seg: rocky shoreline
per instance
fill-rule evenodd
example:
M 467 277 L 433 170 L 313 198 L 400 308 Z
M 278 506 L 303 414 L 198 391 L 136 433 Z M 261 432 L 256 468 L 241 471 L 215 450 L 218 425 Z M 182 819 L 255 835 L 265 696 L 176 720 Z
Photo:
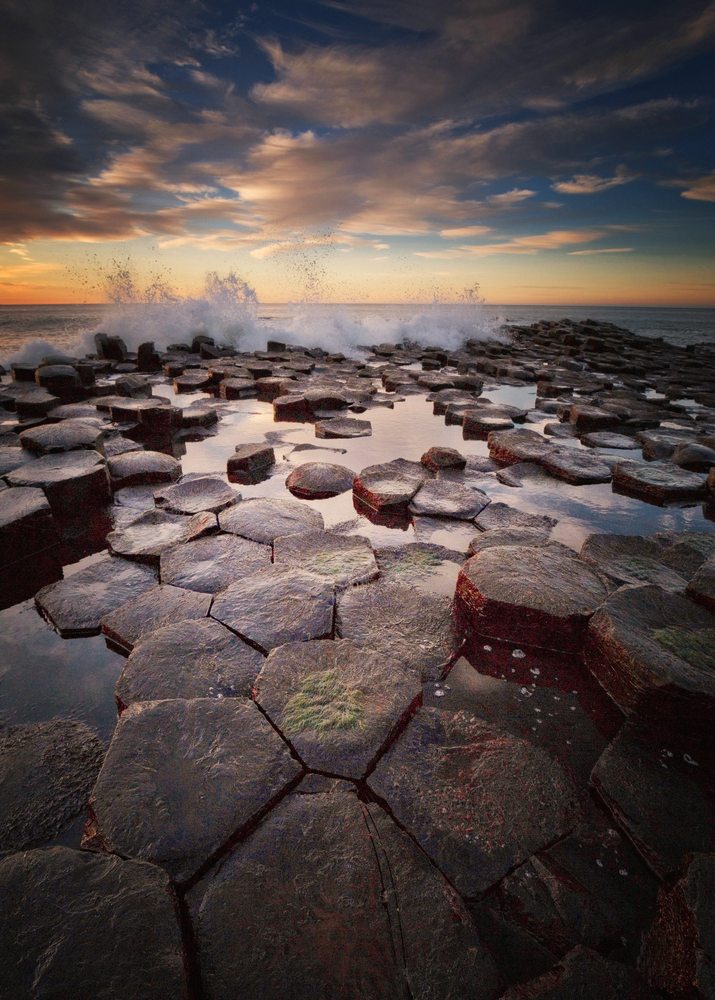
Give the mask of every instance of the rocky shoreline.
M 114 692 L 120 718 L 108 748 L 86 722 L 64 718 L 0 727 L 0 997 L 225 1000 L 295 997 L 426 1000 L 715 999 L 715 347 L 679 348 L 602 323 L 561 321 L 508 328 L 500 341 L 468 341 L 460 351 L 387 344 L 366 346 L 356 359 L 276 342 L 249 354 L 217 346 L 207 335 L 158 351 L 148 342 L 131 354 L 119 338 L 98 334 L 92 358 L 47 357 L 41 365 L 15 364 L 0 385 L 0 601 L 6 609 L 29 599 L 63 639 L 99 636 L 126 658 Z M 518 497 L 557 495 L 580 498 L 599 490 L 628 500 L 633 531 L 587 531 L 576 546 L 547 502 L 531 510 Z M 249 400 L 276 424 L 257 441 L 238 427 L 219 474 L 183 473 L 185 449 L 224 432 Z M 391 451 L 389 426 L 414 396 L 429 415 L 414 432 L 431 438 L 418 460 Z M 69 821 L 87 815 L 81 847 L 51 846 Z M 488 399 L 505 389 L 536 391 L 528 406 Z M 327 522 L 325 505 L 348 498 L 353 518 Z M 463 435 L 458 449 L 430 429 L 438 425 Z M 642 530 L 638 511 L 658 513 L 655 532 Z M 314 428 L 314 443 L 289 440 L 300 428 Z M 683 510 L 694 512 L 686 530 L 672 520 Z M 379 461 L 358 465 L 375 441 Z

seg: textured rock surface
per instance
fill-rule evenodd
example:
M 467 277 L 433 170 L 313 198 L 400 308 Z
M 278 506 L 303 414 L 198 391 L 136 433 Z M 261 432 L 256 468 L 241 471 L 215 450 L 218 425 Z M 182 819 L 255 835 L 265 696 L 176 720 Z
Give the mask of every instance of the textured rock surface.
M 439 471 L 446 468 L 453 469 L 463 469 L 467 463 L 467 459 L 456 449 L 435 446 L 431 448 L 421 456 L 420 462 L 435 472 Z
M 107 537 L 107 544 L 110 551 L 127 559 L 158 565 L 161 554 L 165 549 L 178 543 L 193 541 L 216 530 L 217 526 L 216 515 L 210 512 L 203 512 L 190 517 L 174 514 L 168 514 L 161 510 L 152 509 L 145 512 L 119 529 L 109 533 Z
M 23 431 L 20 436 L 22 447 L 37 454 L 45 454 L 58 453 L 80 449 L 98 450 L 104 434 L 103 423 L 99 418 L 76 418 L 63 420 L 59 423 L 47 424 Z
M 277 536 L 311 531 L 321 531 L 324 524 L 322 515 L 307 505 L 293 500 L 262 498 L 244 500 L 219 514 L 219 523 L 222 530 L 265 544 L 272 544 Z
M 58 847 L 16 854 L 0 860 L 0 892 L 5 902 L 0 911 L 0 956 L 3 997 L 27 1000 L 91 997 L 101 1000 L 134 1000 L 142 995 L 157 1000 L 178 1000 L 185 992 L 181 937 L 170 884 L 166 874 L 155 866 Z
M 83 811 L 103 760 L 105 748 L 94 732 L 82 723 L 63 719 L 53 720 L 9 727 L 0 731 L 0 851 L 19 850 L 39 845 L 54 835 L 72 818 Z
M 686 579 L 667 563 L 673 561 L 666 545 L 659 541 L 649 537 L 599 533 L 590 535 L 583 544 L 580 555 L 583 560 L 599 568 L 618 584 L 640 585 L 646 583 L 656 584 L 668 590 L 683 590 L 686 584 Z
M 299 466 L 290 473 L 286 480 L 286 487 L 294 496 L 304 499 L 320 499 L 332 497 L 352 489 L 355 473 L 346 467 L 330 463 L 310 462 Z
M 286 746 L 254 704 L 241 698 L 223 699 L 170 700 L 134 703 L 122 714 L 90 800 L 92 819 L 85 840 L 125 856 L 159 864 L 180 880 L 188 878 L 233 835 L 288 786 L 302 772 Z
M 274 542 L 274 562 L 277 566 L 294 567 L 306 572 L 313 573 L 340 588 L 368 582 L 377 578 L 379 571 L 369 539 L 358 536 L 343 536 L 326 532 L 310 532 L 302 534 L 277 537 Z
M 235 446 L 235 453 L 228 458 L 227 467 L 229 473 L 239 471 L 251 473 L 270 467 L 275 461 L 274 448 L 262 441 L 257 443 L 248 443 Z
M 687 592 L 690 597 L 708 609 L 711 613 L 715 613 L 715 557 L 712 557 L 701 565 L 687 586 Z
M 523 512 L 504 503 L 492 503 L 475 518 L 475 524 L 481 531 L 489 531 L 506 528 L 526 528 L 539 531 L 548 537 L 553 527 L 558 523 L 557 519 L 544 515 Z
M 243 578 L 271 564 L 271 547 L 238 536 L 221 534 L 209 536 L 162 550 L 160 558 L 160 577 L 162 582 L 200 592 L 214 593 Z
M 356 476 L 353 489 L 356 497 L 373 509 L 379 511 L 385 508 L 406 505 L 425 482 L 432 477 L 432 473 L 422 464 L 401 459 L 396 459 L 390 462 L 366 467 Z
M 515 527 L 507 527 L 505 528 L 494 528 L 476 535 L 469 544 L 467 555 L 470 557 L 491 548 L 501 546 L 543 546 L 549 544 L 549 535 L 539 528 Z
M 496 461 L 505 465 L 510 465 L 522 462 L 539 462 L 547 455 L 554 450 L 554 446 L 538 433 L 527 429 L 520 429 L 490 432 L 488 439 L 490 456 Z
M 445 480 L 431 480 L 423 484 L 409 504 L 409 512 L 415 515 L 424 515 L 434 517 L 446 517 L 467 520 L 472 520 L 491 502 L 483 491 Z
M 0 477 L 4 476 L 15 469 L 26 464 L 32 460 L 32 456 L 24 449 L 9 445 L 0 447 Z
M 632 438 L 622 434 L 605 431 L 584 434 L 581 438 L 581 442 L 585 445 L 589 447 L 612 449 L 634 449 L 638 447 L 638 443 Z
M 14 487 L 36 487 L 42 489 L 54 513 L 60 515 L 80 510 L 85 506 L 98 506 L 107 503 L 110 497 L 108 474 L 103 457 L 97 452 L 84 450 L 44 456 L 9 473 L 6 478 L 8 484 Z
M 706 491 L 704 479 L 695 473 L 684 471 L 675 466 L 659 462 L 641 463 L 630 460 L 623 460 L 616 463 L 613 469 L 613 483 L 614 489 L 640 498 L 656 504 L 662 504 L 682 500 L 697 500 L 705 497 Z
M 586 451 L 573 448 L 562 448 L 552 451 L 541 459 L 542 466 L 553 477 L 575 485 L 582 485 L 609 482 L 612 476 L 610 467 L 603 462 L 594 454 Z
M 124 453 L 108 460 L 108 464 L 113 490 L 118 490 L 130 486 L 165 483 L 173 482 L 181 476 L 181 464 L 174 458 L 161 452 L 149 451 Z
M 209 477 L 203 477 L 160 489 L 154 495 L 156 506 L 168 513 L 190 515 L 205 511 L 217 513 L 241 499 L 240 494 L 221 480 Z
M 415 542 L 407 545 L 378 547 L 374 551 L 382 580 L 405 584 L 422 588 L 432 593 L 439 593 L 449 597 L 453 596 L 459 569 L 464 560 L 464 555 L 460 553 L 435 544 Z
M 370 421 L 344 417 L 335 417 L 335 418 L 320 420 L 315 423 L 315 437 L 326 439 L 366 437 L 372 435 L 372 426 Z
M 503 996 L 501 1000 L 655 1000 L 647 985 L 634 970 L 617 962 L 608 961 L 595 952 L 580 946 L 571 952 L 552 970 L 529 983 L 510 988 Z
M 101 622 L 102 632 L 111 640 L 123 648 L 130 651 L 142 637 L 163 626 L 185 620 L 205 618 L 208 614 L 212 599 L 208 594 L 198 593 L 167 585 L 157 585 L 139 596 L 127 602 L 116 610 L 103 617 Z
M 58 539 L 50 506 L 42 490 L 38 488 L 14 488 L 3 491 L 0 495 L 0 566 L 14 562 L 29 554 L 42 551 L 56 543 Z

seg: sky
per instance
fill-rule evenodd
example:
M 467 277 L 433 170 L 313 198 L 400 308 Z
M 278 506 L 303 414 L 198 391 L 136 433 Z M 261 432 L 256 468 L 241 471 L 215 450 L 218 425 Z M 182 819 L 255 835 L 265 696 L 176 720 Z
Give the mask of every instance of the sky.
M 715 3 L 702 0 L 598 0 L 341 0 L 235 3 L 206 0 L 4 0 L 0 14 L 0 304 L 94 302 L 115 298 L 199 294 L 205 283 L 231 274 L 250 284 L 262 302 L 298 301 L 371 302 L 458 301 L 479 294 L 490 303 L 715 306 L 715 131 L 713 127 Z

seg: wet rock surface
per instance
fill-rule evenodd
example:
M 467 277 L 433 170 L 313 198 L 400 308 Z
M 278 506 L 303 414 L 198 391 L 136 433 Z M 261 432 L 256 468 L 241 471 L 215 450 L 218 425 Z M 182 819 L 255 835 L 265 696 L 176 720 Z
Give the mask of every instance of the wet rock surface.
M 191 515 L 204 511 L 216 513 L 232 505 L 241 499 L 240 494 L 221 480 L 209 477 L 201 477 L 158 490 L 154 493 L 155 505 L 167 513 Z
M 165 483 L 173 482 L 181 476 L 181 465 L 176 459 L 159 452 L 147 451 L 141 451 L 122 454 L 108 460 L 108 467 L 114 491 L 130 486 Z
M 580 553 L 581 558 L 600 569 L 618 584 L 640 585 L 647 583 L 656 584 L 666 589 L 679 591 L 685 588 L 687 580 L 678 570 L 679 564 L 678 553 L 661 541 L 641 536 L 594 534 L 585 540 Z
M 264 443 L 249 443 L 236 446 L 234 454 L 229 457 L 227 464 L 227 470 L 229 474 L 237 471 L 254 472 L 270 467 L 275 461 L 274 449 Z
M 315 437 L 328 439 L 343 438 L 353 438 L 371 436 L 372 428 L 370 421 L 344 417 L 337 417 L 329 419 L 319 420 L 315 422 Z
M 558 479 L 577 485 L 609 482 L 612 476 L 610 467 L 598 459 L 594 454 L 570 448 L 556 449 L 543 457 L 541 463 L 546 472 Z
M 180 542 L 190 542 L 216 530 L 217 523 L 215 514 L 208 512 L 199 513 L 189 517 L 179 514 L 168 514 L 161 510 L 148 510 L 119 529 L 109 533 L 107 543 L 111 552 L 124 558 L 152 564 L 158 564 L 162 551 Z
M 219 524 L 222 531 L 238 535 L 263 544 L 272 544 L 275 538 L 282 535 L 322 530 L 324 525 L 322 515 L 305 504 L 292 500 L 260 498 L 243 501 L 220 513 Z
M 42 489 L 54 513 L 61 514 L 80 509 L 84 506 L 94 507 L 106 504 L 110 496 L 108 473 L 104 458 L 96 451 L 81 451 L 43 456 L 12 471 L 5 478 L 11 487 L 34 487 Z
M 407 505 L 412 498 L 428 479 L 432 478 L 432 473 L 424 465 L 402 459 L 397 459 L 390 462 L 367 467 L 356 475 L 353 488 L 355 496 L 374 510 L 380 511 L 387 508 Z
M 140 639 L 156 629 L 172 623 L 191 619 L 202 619 L 208 615 L 212 600 L 211 595 L 199 593 L 168 585 L 157 585 L 139 596 L 125 603 L 116 610 L 104 616 L 101 622 L 102 633 L 123 650 L 131 651 Z
M 566 956 L 553 970 L 526 984 L 513 987 L 503 994 L 502 1000 L 591 1000 L 656 1000 L 647 985 L 635 971 L 616 962 L 608 961 L 597 953 L 585 948 L 577 948 Z
M 715 615 L 715 557 L 711 557 L 699 567 L 686 588 L 688 595 Z
M 60 453 L 80 449 L 99 450 L 104 436 L 102 421 L 96 418 L 63 419 L 60 423 L 42 425 L 22 432 L 20 438 L 22 447 L 33 453 L 42 454 Z
M 43 491 L 37 488 L 19 488 L 4 491 L 0 496 L 0 567 L 15 562 L 25 555 L 42 551 L 55 544 L 58 540 L 51 509 Z
M 221 534 L 209 536 L 163 549 L 160 558 L 160 577 L 162 582 L 187 589 L 207 593 L 215 593 L 271 564 L 271 547 L 238 536 Z
M 490 456 L 499 463 L 506 465 L 511 465 L 522 462 L 539 462 L 554 450 L 554 446 L 535 431 L 520 428 L 506 431 L 494 431 L 489 434 L 488 441 Z
M 481 513 L 490 502 L 489 498 L 483 491 L 444 480 L 431 480 L 422 485 L 410 502 L 409 509 L 410 513 L 420 516 L 445 517 L 472 520 Z
M 369 539 L 353 536 L 342 536 L 325 532 L 309 532 L 296 535 L 279 536 L 274 541 L 274 562 L 276 566 L 293 567 L 323 578 L 339 589 L 368 582 L 377 578 L 379 571 Z
M 706 491 L 704 479 L 695 473 L 684 471 L 675 466 L 658 462 L 640 463 L 629 460 L 617 462 L 613 469 L 613 488 L 653 503 L 662 504 L 684 500 L 695 500 L 704 498 Z
M 355 473 L 343 466 L 329 463 L 309 462 L 299 466 L 290 473 L 286 480 L 286 487 L 293 495 L 302 499 L 312 500 L 333 497 L 352 489 Z
M 507 528 L 526 528 L 542 532 L 547 537 L 558 521 L 546 515 L 531 514 L 519 510 L 501 502 L 492 503 L 475 518 L 475 524 L 481 531 L 490 531 Z

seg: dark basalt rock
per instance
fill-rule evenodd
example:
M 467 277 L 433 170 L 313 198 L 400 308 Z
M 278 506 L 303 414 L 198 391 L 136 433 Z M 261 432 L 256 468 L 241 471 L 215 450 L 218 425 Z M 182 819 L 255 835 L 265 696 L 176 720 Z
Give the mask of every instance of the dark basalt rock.
M 358 536 L 344 536 L 323 532 L 309 532 L 277 537 L 274 541 L 274 563 L 281 566 L 292 567 L 314 574 L 340 589 L 376 579 L 379 572 L 369 539 Z
M 101 444 L 101 449 L 104 456 L 108 459 L 133 451 L 143 451 L 143 446 L 139 443 L 134 441 L 122 435 L 116 434 L 111 437 L 104 439 Z
M 426 593 L 409 585 L 378 581 L 345 591 L 339 598 L 336 613 L 336 634 L 341 638 L 349 638 L 367 648 L 382 651 L 384 655 L 401 662 L 405 667 L 416 672 L 422 680 L 436 680 L 441 676 L 445 667 L 461 644 L 462 636 L 453 614 L 449 598 Z
M 422 485 L 432 478 L 432 473 L 423 465 L 403 459 L 396 459 L 390 462 L 367 467 L 356 476 L 353 487 L 355 496 L 370 507 L 378 511 L 388 508 L 407 505 Z
M 218 698 L 243 696 L 250 697 L 253 684 L 264 663 L 263 655 L 245 643 L 217 621 L 209 618 L 181 621 L 155 630 L 138 643 L 129 656 L 115 689 L 115 697 L 121 709 L 136 701 L 150 701 L 172 699 Z
M 487 440 L 489 433 L 510 430 L 515 426 L 512 419 L 505 413 L 495 412 L 490 406 L 476 409 L 467 409 L 463 411 L 461 423 L 463 430 L 463 438 L 468 439 Z
M 152 394 L 152 385 L 147 379 L 140 375 L 134 374 L 126 374 L 120 376 L 115 380 L 114 387 L 117 394 L 132 398 L 149 398 Z
M 107 545 L 110 552 L 128 559 L 153 564 L 158 564 L 162 552 L 169 547 L 182 542 L 190 542 L 216 530 L 217 526 L 216 515 L 207 510 L 189 517 L 179 514 L 168 514 L 161 510 L 154 509 L 145 512 L 119 529 L 111 532 L 107 536 Z
M 47 455 L 14 470 L 5 477 L 9 485 L 15 487 L 36 487 L 42 489 L 54 513 L 60 515 L 80 510 L 85 506 L 102 506 L 110 500 L 109 480 L 105 460 L 99 453 L 85 450 L 54 455 Z
M 542 458 L 541 463 L 544 469 L 553 477 L 575 485 L 582 485 L 607 482 L 611 481 L 612 475 L 610 467 L 593 454 L 576 448 L 563 448 L 554 450 Z
M 622 434 L 605 431 L 584 434 L 581 438 L 581 443 L 589 447 L 612 449 L 634 449 L 638 447 L 638 443 L 633 438 Z
M 285 799 L 209 881 L 191 892 L 204 977 L 211 1000 L 279 1000 L 289 995 L 368 1000 L 492 1000 L 498 993 L 493 965 L 483 949 L 462 901 L 412 842 L 373 805 L 365 805 L 340 781 L 314 794 L 294 794 Z M 295 850 L 296 837 L 307 847 L 302 853 Z
M 715 448 L 709 447 L 702 444 L 690 443 L 681 443 L 673 450 L 672 461 L 681 468 L 697 472 L 709 472 L 710 468 L 715 465 Z
M 219 394 L 221 399 L 235 399 L 252 398 L 257 395 L 255 383 L 252 379 L 230 377 L 221 381 L 219 385 Z M 182 380 L 186 378 L 186 376 L 182 376 Z
M 622 424 L 622 419 L 618 414 L 606 409 L 581 403 L 573 403 L 570 408 L 569 420 L 571 424 L 577 431 L 585 433 L 610 430 Z
M 708 609 L 711 613 L 715 614 L 715 555 L 701 565 L 689 583 L 686 589 L 688 596 Z
M 120 607 L 102 618 L 101 627 L 103 633 L 124 651 L 130 651 L 144 637 L 161 627 L 181 621 L 205 618 L 208 614 L 212 599 L 210 595 L 197 593 L 168 585 L 159 585 L 130 600 Z
M 314 500 L 333 497 L 352 489 L 355 473 L 346 467 L 329 463 L 315 462 L 307 462 L 294 469 L 286 479 L 286 487 L 293 495 L 302 499 Z
M 177 1000 L 185 991 L 181 936 L 170 882 L 165 873 L 151 865 L 59 847 L 16 854 L 0 860 L 0 891 L 5 902 L 0 913 L 0 957 L 4 997 L 43 1000 L 62 997 L 94 997 L 103 1000 L 133 1000 L 142 995 L 157 1000 Z
M 26 450 L 19 447 L 11 446 L 4 446 L 0 448 L 0 477 L 4 476 L 15 469 L 32 461 L 32 457 Z
M 277 536 L 323 530 L 324 524 L 322 515 L 305 504 L 292 500 L 264 498 L 257 498 L 241 501 L 219 514 L 219 523 L 221 530 L 265 544 L 272 544 Z
M 662 738 L 639 723 L 628 721 L 593 769 L 591 783 L 620 827 L 626 834 L 644 860 L 659 878 L 665 879 L 677 872 L 685 855 L 691 852 L 712 852 L 715 848 L 715 810 L 695 780 L 697 769 L 690 756 L 664 748 Z
M 179 880 L 186 880 L 225 843 L 295 781 L 302 767 L 291 757 L 287 747 L 253 703 L 240 698 L 134 702 L 120 718 L 90 800 L 91 818 L 83 846 L 96 846 L 124 856 L 161 865 Z
M 100 634 L 102 617 L 157 584 L 156 574 L 152 569 L 109 556 L 106 556 L 69 577 L 45 587 L 36 594 L 34 603 L 64 638 Z
M 275 647 L 285 643 L 329 636 L 333 628 L 333 586 L 323 578 L 288 567 L 271 566 L 231 585 L 216 595 L 212 609 L 212 616 L 265 653 Z
M 492 503 L 475 518 L 475 524 L 482 531 L 490 531 L 508 528 L 526 528 L 538 531 L 548 537 L 553 527 L 558 523 L 557 519 L 544 515 L 531 514 L 519 510 L 501 502 Z
M 446 468 L 451 469 L 464 469 L 468 460 L 455 449 L 444 447 L 432 447 L 422 455 L 420 462 L 433 471 L 436 472 Z
M 104 756 L 105 748 L 94 732 L 82 723 L 63 719 L 53 720 L 9 727 L 0 731 L 0 851 L 21 850 L 38 845 L 55 835 L 70 820 L 84 809 Z
M 271 547 L 233 535 L 214 535 L 163 549 L 160 558 L 160 581 L 190 590 L 214 594 L 240 579 L 253 574 L 271 563 Z
M 375 549 L 376 560 L 380 571 L 380 578 L 385 581 L 405 584 L 449 597 L 453 596 L 459 569 L 464 560 L 463 554 L 436 544 L 418 542 L 400 546 L 387 546 Z
M 241 495 L 220 479 L 208 477 L 181 482 L 176 485 L 162 488 L 154 493 L 154 499 L 157 507 L 168 513 L 190 515 L 205 511 L 217 513 L 241 499 Z
M 554 450 L 554 445 L 546 440 L 537 432 L 522 428 L 511 430 L 491 432 L 488 437 L 488 443 L 490 455 L 495 461 L 505 465 L 512 465 L 523 462 L 540 462 Z
M 580 554 L 583 560 L 597 567 L 618 584 L 640 585 L 646 583 L 656 584 L 667 590 L 683 591 L 687 581 L 672 565 L 673 560 L 668 545 L 649 537 L 598 533 L 590 535 L 584 542 Z
M 663 887 L 659 895 L 657 916 L 644 941 L 640 967 L 652 987 L 672 996 L 708 1000 L 713 997 L 713 983 L 715 979 L 715 855 L 699 855 L 691 859 L 683 876 L 673 887 Z
M 315 421 L 315 437 L 325 439 L 352 438 L 372 436 L 372 426 L 370 421 L 344 417 L 337 417 Z
M 58 423 L 47 424 L 20 432 L 20 440 L 23 448 L 37 454 L 48 454 L 66 452 L 81 449 L 98 450 L 103 439 L 105 431 L 103 421 L 96 417 L 65 419 Z
M 108 464 L 112 485 L 114 491 L 130 486 L 167 483 L 173 482 L 180 478 L 182 472 L 180 463 L 174 458 L 161 452 L 149 451 L 123 453 L 116 457 L 109 459 Z
M 19 487 L 3 491 L 0 495 L 0 566 L 5 566 L 31 554 L 40 552 L 56 544 L 59 540 L 50 506 L 42 490 L 35 488 L 25 488 Z
M 273 398 L 274 416 L 276 421 L 302 421 L 306 420 L 310 412 L 307 402 L 303 394 L 296 391 L 288 394 Z
M 550 971 L 526 984 L 512 987 L 502 996 L 502 1000 L 656 1000 L 647 985 L 633 969 L 616 962 L 606 960 L 596 952 L 583 947 L 577 947 Z
M 454 518 L 464 520 L 472 520 L 484 510 L 490 502 L 490 498 L 481 490 L 442 479 L 425 482 L 413 497 L 408 508 L 413 515 Z
M 549 534 L 540 528 L 518 527 L 494 528 L 477 535 L 470 542 L 467 552 L 468 557 L 476 555 L 488 549 L 501 546 L 544 546 L 549 544 Z
M 671 502 L 695 500 L 704 498 L 706 494 L 706 485 L 702 477 L 695 473 L 684 471 L 674 465 L 659 462 L 641 463 L 631 460 L 623 460 L 616 463 L 613 468 L 613 487 L 615 491 L 635 496 L 654 504 L 661 505 Z
M 360 779 L 390 736 L 422 699 L 420 682 L 398 662 L 377 651 L 366 650 L 346 638 L 330 642 L 318 641 L 290 643 L 273 650 L 269 655 L 254 685 L 254 697 L 276 727 L 290 742 L 309 768 L 348 778 Z
M 178 394 L 191 392 L 204 389 L 210 385 L 211 381 L 210 374 L 206 371 L 194 370 L 196 371 L 186 371 L 181 375 L 174 378 L 173 383 L 175 391 Z
M 597 575 L 576 557 L 572 551 L 556 542 L 543 546 L 498 546 L 480 552 L 466 562 L 460 573 L 456 592 L 463 608 L 476 630 L 481 633 L 516 642 L 573 652 L 580 652 L 589 618 L 607 597 L 606 587 Z
M 503 484 L 513 488 L 522 488 L 526 483 L 533 482 L 538 482 L 547 483 L 551 478 L 542 467 L 534 462 L 518 462 L 513 465 L 505 468 L 499 469 L 496 473 L 497 480 Z
M 81 386 L 80 378 L 73 366 L 62 364 L 52 364 L 39 367 L 35 374 L 35 380 L 38 385 L 50 392 L 60 396 L 71 395 L 73 391 Z
M 452 713 L 422 708 L 392 748 L 388 750 L 369 779 L 370 786 L 385 799 L 399 822 L 409 831 L 463 897 L 475 897 L 502 878 L 513 867 L 569 830 L 576 819 L 576 792 L 570 780 L 560 766 L 540 749 L 463 712 Z
M 715 699 L 715 617 L 685 598 L 656 586 L 640 586 L 616 591 L 589 622 L 584 651 L 585 663 L 608 694 L 627 715 L 634 713 L 668 729 L 686 725 L 690 733 L 706 736 L 711 730 Z
M 273 447 L 264 443 L 249 443 L 235 446 L 235 454 L 229 457 L 227 464 L 227 470 L 229 474 L 239 471 L 251 473 L 266 469 L 275 463 L 275 455 Z

